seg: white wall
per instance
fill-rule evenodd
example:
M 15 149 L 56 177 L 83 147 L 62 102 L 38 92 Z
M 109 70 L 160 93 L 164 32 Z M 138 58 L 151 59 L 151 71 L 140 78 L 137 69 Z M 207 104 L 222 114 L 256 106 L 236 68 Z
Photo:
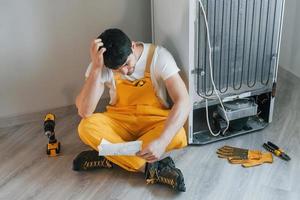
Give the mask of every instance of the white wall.
M 75 98 L 81 87 L 84 79 L 84 73 L 89 62 L 89 46 L 92 39 L 96 37 L 106 28 L 115 27 L 123 29 L 130 36 L 132 40 L 138 40 L 147 42 L 151 42 L 150 0 L 74 0 L 70 1 L 66 0 L 28 0 L 24 1 L 12 0 L 0 0 L 0 117 L 5 117 L 35 112 L 58 107 L 74 104 Z
M 285 69 L 300 77 L 300 1 L 298 0 L 286 0 L 285 14 L 284 19 L 283 31 L 281 49 L 280 56 L 279 65 Z

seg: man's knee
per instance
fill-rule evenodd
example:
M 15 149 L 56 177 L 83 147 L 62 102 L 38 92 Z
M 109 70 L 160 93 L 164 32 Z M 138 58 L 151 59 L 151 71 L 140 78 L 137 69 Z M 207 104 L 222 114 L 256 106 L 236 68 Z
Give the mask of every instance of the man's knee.
M 102 137 L 102 134 L 100 133 L 105 133 L 105 129 L 107 121 L 107 117 L 101 113 L 95 113 L 90 116 L 81 120 L 78 126 L 78 134 L 81 140 L 84 141 L 92 136 L 93 137 L 95 137 L 96 134 L 98 139 Z
M 78 126 L 78 134 L 81 140 L 85 140 L 83 139 L 89 134 L 91 126 L 94 122 L 94 118 L 95 118 L 97 114 L 94 114 L 89 117 L 81 119 L 81 120 Z
M 187 137 L 186 132 L 184 128 L 181 128 L 179 132 L 177 133 L 178 139 L 181 145 L 180 144 L 181 148 L 187 146 Z
M 187 139 L 186 132 L 184 128 L 181 128 L 174 137 L 168 147 L 167 150 L 182 148 L 187 146 Z
M 85 118 L 81 120 L 78 126 L 78 134 L 81 140 L 83 140 L 83 139 L 86 135 L 88 128 L 88 123 L 89 123 L 87 118 Z

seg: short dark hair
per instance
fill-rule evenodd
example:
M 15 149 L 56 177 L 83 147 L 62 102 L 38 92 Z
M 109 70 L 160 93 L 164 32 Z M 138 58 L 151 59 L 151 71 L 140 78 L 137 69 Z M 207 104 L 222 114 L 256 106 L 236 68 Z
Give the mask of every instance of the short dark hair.
M 132 46 L 131 40 L 129 38 L 124 32 L 119 29 L 113 28 L 115 29 L 108 29 L 106 30 L 98 36 L 99 39 L 100 37 L 102 41 L 106 50 L 103 55 L 104 57 L 104 62 L 105 66 L 111 69 L 117 69 L 123 65 L 126 61 L 128 57 L 132 52 L 131 46 Z

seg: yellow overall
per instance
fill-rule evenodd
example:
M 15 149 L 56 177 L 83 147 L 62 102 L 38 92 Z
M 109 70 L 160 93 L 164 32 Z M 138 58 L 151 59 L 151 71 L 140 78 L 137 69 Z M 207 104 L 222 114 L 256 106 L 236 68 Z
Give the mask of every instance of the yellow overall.
M 119 143 L 129 141 L 141 140 L 143 143 L 143 148 L 148 144 L 158 138 L 162 132 L 169 112 L 159 100 L 155 93 L 150 76 L 150 68 L 155 48 L 155 46 L 151 45 L 148 55 L 146 65 L 144 78 L 135 81 L 123 80 L 119 75 L 115 75 L 116 90 L 117 96 L 117 100 L 116 104 L 107 106 L 107 111 L 103 113 L 96 113 L 87 118 L 82 119 L 78 127 L 79 136 L 83 142 L 98 151 L 97 147 L 103 138 L 112 143 Z M 121 167 L 129 171 L 137 172 L 146 162 L 143 158 L 136 156 L 106 156 L 107 159 Z M 185 147 L 187 144 L 187 140 L 185 131 L 182 127 L 179 132 L 174 137 L 166 149 L 166 151 Z

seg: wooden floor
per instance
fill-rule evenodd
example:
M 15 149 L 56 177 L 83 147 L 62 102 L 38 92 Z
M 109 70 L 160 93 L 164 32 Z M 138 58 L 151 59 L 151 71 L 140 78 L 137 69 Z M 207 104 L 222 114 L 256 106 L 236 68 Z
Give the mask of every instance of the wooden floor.
M 48 158 L 45 153 L 47 138 L 43 135 L 42 122 L 33 122 L 22 125 L 0 129 L 0 200 L 27 199 L 73 199 L 98 199 L 124 200 L 129 199 L 185 199 L 198 200 L 202 199 L 215 200 L 234 200 L 246 199 L 253 200 L 300 199 L 300 122 L 300 79 L 281 69 L 279 73 L 277 96 L 273 121 L 268 127 L 261 131 L 204 146 L 191 146 L 180 151 L 174 152 L 174 159 L 178 167 L 183 171 L 187 188 L 187 192 L 178 194 L 163 185 L 146 185 L 142 174 L 130 173 L 118 168 L 111 170 L 107 169 L 90 172 L 75 172 L 71 170 L 72 160 L 80 151 L 87 149 L 80 141 L 77 132 L 78 117 L 74 115 L 69 115 L 56 121 L 56 136 L 62 144 L 62 156 L 55 158 Z M 215 154 L 216 149 L 224 145 L 231 145 L 249 148 L 262 149 L 262 143 L 269 140 L 273 141 L 285 149 L 292 156 L 292 161 L 288 162 L 275 158 L 274 163 L 246 169 L 238 165 L 230 165 L 224 160 L 219 160 Z

